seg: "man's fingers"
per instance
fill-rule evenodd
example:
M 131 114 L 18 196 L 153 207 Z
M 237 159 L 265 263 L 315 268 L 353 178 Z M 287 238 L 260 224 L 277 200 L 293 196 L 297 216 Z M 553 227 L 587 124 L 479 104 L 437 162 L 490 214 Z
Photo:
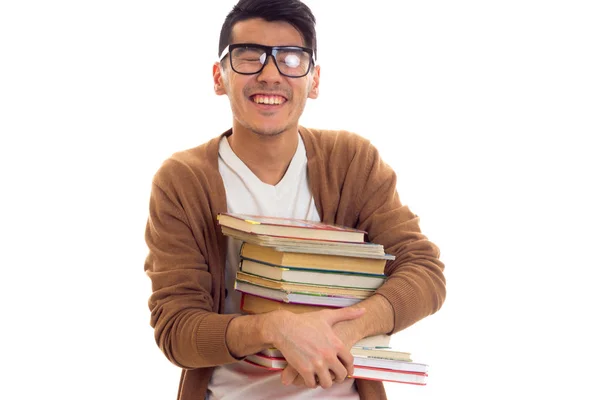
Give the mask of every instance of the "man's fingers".
M 339 322 L 359 318 L 367 311 L 363 308 L 349 307 L 334 310 L 319 311 L 311 314 L 303 321 L 299 318 L 298 323 L 301 329 L 291 331 L 293 337 L 279 343 L 274 343 L 282 352 L 289 364 L 282 373 L 281 380 L 283 385 L 300 384 L 300 376 L 307 387 L 314 388 L 318 385 L 324 388 L 332 387 L 334 381 L 343 382 L 349 374 L 353 374 L 353 357 L 345 347 L 349 344 L 344 343 L 333 330 L 333 326 Z M 310 331 L 322 333 L 319 335 L 312 335 Z
M 298 379 L 302 379 L 298 373 L 292 366 L 288 365 L 283 371 L 282 373 L 281 380 L 283 385 L 288 385 L 295 382 Z
M 305 384 L 303 377 L 299 375 L 298 374 L 293 382 L 294 385 L 298 387 L 306 387 L 306 382 Z
M 353 375 L 354 363 L 354 357 L 349 350 L 344 350 L 338 354 L 338 358 L 343 366 L 347 372 L 345 376 L 346 377 L 350 375 Z M 337 378 L 337 374 L 336 372 L 336 376 Z
M 333 384 L 332 376 L 330 370 L 328 369 L 321 369 L 316 377 L 315 382 L 316 380 L 316 385 L 320 386 L 325 389 L 330 388 Z
M 298 373 L 300 378 L 302 378 L 304 382 L 307 387 L 313 388 L 317 387 L 317 377 L 313 371 L 312 369 L 306 368 L 306 369 L 299 367 Z
M 349 373 L 348 373 L 346 368 L 341 364 L 339 363 L 329 368 L 332 379 L 335 383 L 342 383 L 347 377 Z
M 305 387 L 307 386 L 303 378 L 298 374 L 294 380 L 292 384 L 298 387 Z M 334 373 L 330 371 L 331 379 L 333 383 L 342 383 L 344 379 L 348 378 L 346 377 L 348 376 L 343 376 L 343 379 L 340 380 L 336 379 Z M 320 383 L 318 377 L 315 377 L 315 381 L 318 386 Z
M 287 386 L 292 384 L 299 387 L 305 387 L 305 386 L 313 388 L 320 386 L 326 389 L 330 387 L 335 383 L 342 383 L 347 378 L 350 373 L 340 360 L 335 363 L 326 370 L 325 369 L 324 365 L 313 375 L 311 380 L 307 380 L 295 369 L 290 365 L 286 366 L 282 372 L 281 379 L 282 384 Z M 308 371 L 306 371 L 306 376 L 309 377 Z

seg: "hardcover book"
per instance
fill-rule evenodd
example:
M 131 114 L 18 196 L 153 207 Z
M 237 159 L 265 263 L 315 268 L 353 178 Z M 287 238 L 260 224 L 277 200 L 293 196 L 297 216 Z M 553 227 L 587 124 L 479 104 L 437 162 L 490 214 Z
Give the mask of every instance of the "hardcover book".
M 296 313 L 312 312 L 327 309 L 334 309 L 339 307 L 322 306 L 290 303 L 268 299 L 263 297 L 256 296 L 248 293 L 242 293 L 242 296 L 240 309 L 244 312 L 250 314 L 259 314 L 279 310 L 285 310 Z
M 280 251 L 274 248 L 245 243 L 242 244 L 240 255 L 243 258 L 283 267 L 292 267 L 308 269 L 326 270 L 344 272 L 353 272 L 383 275 L 387 260 L 381 258 L 357 257 L 352 257 L 337 255 L 311 254 Z
M 366 232 L 348 227 L 307 220 L 239 214 L 227 213 L 220 213 L 217 218 L 220 225 L 225 226 L 245 232 L 274 236 L 311 239 L 349 242 L 360 243 L 364 242 Z
M 401 361 L 412 361 L 410 357 L 410 353 L 398 351 L 398 350 L 385 346 L 357 346 L 355 345 L 352 350 L 352 354 L 358 357 L 374 358 L 381 359 L 385 359 Z
M 274 280 L 240 271 L 236 272 L 236 279 L 241 282 L 245 282 L 264 287 L 284 291 L 289 293 L 293 292 L 312 293 L 322 295 L 333 295 L 345 297 L 353 297 L 362 299 L 366 299 L 374 293 L 374 290 L 357 288 L 349 288 L 316 284 L 307 284 L 295 283 L 278 280 Z
M 242 281 L 236 280 L 234 288 L 239 292 L 277 301 L 282 301 L 287 303 L 334 307 L 346 307 L 354 305 L 363 300 L 362 298 L 350 297 L 344 297 L 325 294 L 313 293 L 289 292 L 283 291 L 276 289 L 268 288 Z
M 332 286 L 361 289 L 377 289 L 385 282 L 386 276 L 382 274 L 369 274 L 347 273 L 317 270 L 311 270 L 279 267 L 247 259 L 241 259 L 240 271 L 250 274 L 274 280 L 297 283 Z
M 392 260 L 396 257 L 386 254 L 382 245 L 369 242 L 356 243 L 352 242 L 342 242 L 283 237 L 272 236 L 246 232 L 225 226 L 221 226 L 222 233 L 226 236 L 245 242 L 268 247 L 272 247 L 279 251 L 314 254 L 337 255 L 348 257 L 360 257 L 379 258 L 388 260 Z

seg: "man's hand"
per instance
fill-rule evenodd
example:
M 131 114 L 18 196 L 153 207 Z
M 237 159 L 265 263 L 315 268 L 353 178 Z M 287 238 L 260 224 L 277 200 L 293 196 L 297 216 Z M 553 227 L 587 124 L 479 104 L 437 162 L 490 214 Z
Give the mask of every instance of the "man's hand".
M 361 317 L 366 311 L 362 308 L 349 307 L 332 310 L 325 310 L 300 314 L 296 314 L 286 311 L 279 311 L 271 320 L 270 328 L 273 334 L 271 341 L 274 346 L 281 351 L 291 368 L 282 374 L 282 383 L 288 385 L 292 383 L 298 374 L 307 386 L 313 388 L 320 386 L 327 389 L 332 386 L 334 380 L 340 382 L 353 372 L 353 357 L 350 351 L 350 347 L 338 336 L 341 332 L 335 329 L 336 324 Z
M 334 334 L 342 341 L 349 352 L 353 345 L 361 339 L 368 336 L 384 333 L 389 333 L 393 328 L 393 310 L 390 303 L 382 296 L 378 295 L 374 295 L 369 298 L 350 308 L 355 308 L 360 307 L 366 310 L 362 317 L 352 319 L 342 320 L 336 323 L 333 327 Z M 288 365 L 282 373 L 282 383 L 287 384 L 292 383 L 298 386 L 310 386 L 305 380 L 302 375 L 297 372 L 293 365 Z M 348 375 L 343 377 L 337 376 L 332 377 L 333 382 L 339 383 L 343 382 L 346 377 L 353 374 L 353 365 L 347 368 Z
M 345 320 L 347 321 L 340 321 L 333 326 L 333 330 L 336 335 L 341 341 L 349 352 L 353 345 L 361 339 L 356 333 L 357 333 L 356 329 L 353 329 L 353 325 L 351 321 Z M 294 367 L 288 365 L 282 373 L 282 383 L 287 384 L 292 383 L 296 386 L 307 386 L 303 378 Z M 347 369 L 347 375 L 342 377 L 336 376 L 332 376 L 332 381 L 335 383 L 342 383 L 344 379 L 353 374 L 353 356 L 352 359 L 352 365 Z

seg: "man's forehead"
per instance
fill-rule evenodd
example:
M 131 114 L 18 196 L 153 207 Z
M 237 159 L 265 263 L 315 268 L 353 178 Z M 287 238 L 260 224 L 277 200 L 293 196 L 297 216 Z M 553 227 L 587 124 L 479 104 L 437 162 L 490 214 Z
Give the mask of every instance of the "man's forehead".
M 253 43 L 271 46 L 293 45 L 300 46 L 305 46 L 301 33 L 292 25 L 283 21 L 267 21 L 258 19 L 251 19 L 238 22 L 232 27 L 231 43 Z

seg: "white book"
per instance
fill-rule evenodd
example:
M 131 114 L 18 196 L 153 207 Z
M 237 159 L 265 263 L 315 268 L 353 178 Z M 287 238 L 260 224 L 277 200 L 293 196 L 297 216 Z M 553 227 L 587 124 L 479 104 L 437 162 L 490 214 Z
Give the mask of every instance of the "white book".
M 353 347 L 377 348 L 385 348 L 389 347 L 391 336 L 389 335 L 382 334 L 366 337 L 358 341 Z
M 314 294 L 291 292 L 291 293 L 275 289 L 267 288 L 260 286 L 237 280 L 236 279 L 234 288 L 238 291 L 256 296 L 278 301 L 289 303 L 326 306 L 331 307 L 345 307 L 353 305 L 363 300 L 362 298 L 350 297 L 326 296 Z

